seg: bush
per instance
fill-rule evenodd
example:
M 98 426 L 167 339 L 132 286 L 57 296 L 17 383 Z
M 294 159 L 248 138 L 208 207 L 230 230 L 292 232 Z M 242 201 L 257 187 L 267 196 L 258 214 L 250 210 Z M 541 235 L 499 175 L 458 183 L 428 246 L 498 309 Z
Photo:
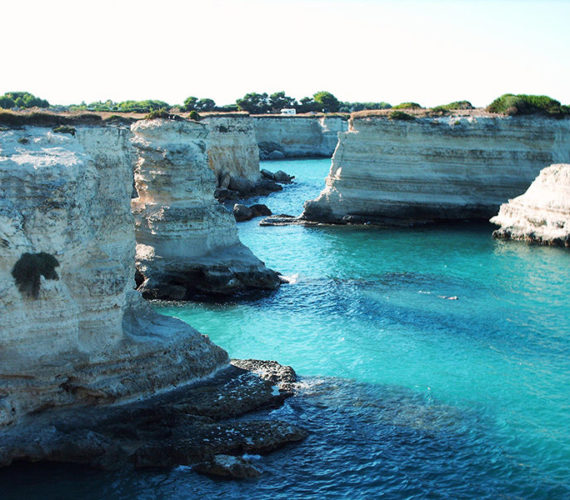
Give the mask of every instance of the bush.
M 415 120 L 414 116 L 401 111 L 392 111 L 389 115 L 389 119 L 394 120 L 399 120 L 408 121 Z
M 0 104 L 0 107 L 5 108 L 11 108 L 15 107 L 22 108 L 29 108 L 36 107 L 45 108 L 49 107 L 49 101 L 39 98 L 28 92 L 17 91 L 19 92 L 6 92 L 2 98 L 2 104 Z M 13 105 L 10 105 L 10 101 L 12 101 Z
M 53 255 L 43 252 L 35 254 L 24 253 L 16 263 L 13 268 L 11 273 L 14 278 L 19 291 L 29 297 L 36 299 L 39 294 L 41 279 L 42 274 L 46 279 L 53 280 L 57 280 L 60 278 L 54 268 L 60 266 L 58 261 Z
M 199 121 L 201 118 L 198 112 L 194 110 L 192 111 L 191 111 L 189 115 L 189 119 L 197 121 Z
M 392 107 L 392 109 L 422 109 L 422 107 L 420 104 L 413 102 L 404 102 Z
M 171 116 L 169 112 L 164 108 L 154 110 L 148 113 L 144 118 L 146 120 L 159 119 L 169 119 Z
M 6 109 L 10 109 L 14 107 L 15 107 L 15 103 L 13 99 L 5 95 L 0 97 L 0 108 Z
M 74 127 L 66 125 L 61 125 L 56 127 L 55 127 L 51 130 L 56 133 L 67 133 L 72 135 L 74 137 L 76 133 L 76 129 Z
M 454 110 L 469 110 L 474 109 L 473 105 L 468 101 L 464 100 L 462 101 L 457 101 L 444 105 L 439 105 L 431 109 L 432 114 L 436 114 L 445 115 Z
M 505 94 L 495 100 L 486 108 L 490 112 L 511 115 L 518 115 L 541 114 L 554 117 L 560 117 L 570 115 L 570 110 L 568 106 L 564 106 L 558 101 L 543 95 L 531 95 L 521 94 L 517 95 L 511 94 Z

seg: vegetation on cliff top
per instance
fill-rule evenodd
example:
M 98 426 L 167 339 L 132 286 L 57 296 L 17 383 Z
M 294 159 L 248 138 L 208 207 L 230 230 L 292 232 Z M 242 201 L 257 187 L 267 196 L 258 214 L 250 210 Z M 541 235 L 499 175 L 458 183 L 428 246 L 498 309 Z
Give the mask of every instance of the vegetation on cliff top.
M 21 91 L 19 92 L 7 92 L 2 96 L 0 96 L 0 108 L 6 109 L 21 108 L 27 109 L 32 107 L 47 108 L 50 106 L 48 101 L 35 96 L 29 92 Z
M 570 106 L 561 105 L 559 101 L 543 95 L 509 94 L 505 94 L 495 100 L 486 108 L 490 112 L 511 115 L 543 114 L 548 116 L 561 117 L 570 115 Z

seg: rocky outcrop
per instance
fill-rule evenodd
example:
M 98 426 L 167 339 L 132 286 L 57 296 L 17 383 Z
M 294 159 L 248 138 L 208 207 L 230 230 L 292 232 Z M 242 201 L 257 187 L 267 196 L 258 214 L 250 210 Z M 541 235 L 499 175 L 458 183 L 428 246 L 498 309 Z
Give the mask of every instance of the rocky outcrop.
M 317 199 L 306 203 L 302 218 L 315 221 L 365 223 L 410 224 L 470 219 L 489 219 L 504 201 L 523 192 L 545 164 L 570 161 L 570 120 L 557 120 L 537 116 L 507 117 L 476 112 L 464 112 L 459 116 L 433 117 L 418 117 L 407 120 L 390 119 L 386 116 L 353 115 L 350 131 L 340 135 L 325 188 Z
M 278 420 L 264 419 L 247 420 L 242 416 L 253 411 L 280 407 L 286 399 L 294 394 L 295 374 L 293 370 L 277 363 L 235 359 L 232 364 L 208 379 L 145 400 L 112 407 L 87 407 L 80 412 L 69 410 L 48 410 L 39 415 L 26 417 L 8 433 L 0 433 L 0 468 L 16 461 L 77 463 L 104 469 L 167 467 L 179 465 L 195 465 L 195 470 L 204 473 L 232 478 L 256 477 L 260 472 L 238 455 L 267 453 L 307 437 L 307 432 L 298 426 Z
M 248 207 L 248 206 L 241 204 L 235 204 L 233 208 L 233 214 L 236 222 L 242 222 L 250 220 L 257 217 L 264 216 L 272 215 L 271 211 L 266 205 L 262 204 L 255 204 Z
M 253 289 L 276 289 L 280 283 L 277 273 L 268 269 L 239 240 L 233 215 L 215 200 L 216 178 L 213 171 L 208 167 L 208 126 L 198 122 L 163 120 L 142 120 L 132 126 L 133 143 L 138 156 L 135 172 L 135 181 L 138 197 L 131 201 L 135 217 L 137 248 L 137 268 L 144 280 L 140 287 L 145 297 L 181 300 L 204 294 L 217 294 L 226 295 Z
M 135 254 L 134 222 L 129 203 L 133 183 L 128 129 L 120 126 L 67 126 L 56 132 L 50 127 L 26 126 L 0 130 L 0 397 L 0 427 L 17 425 L 25 415 L 45 408 L 109 403 L 143 396 L 184 384 L 210 374 L 229 363 L 227 354 L 189 326 L 175 319 L 155 314 L 134 290 Z
M 557 164 L 543 169 L 524 194 L 513 199 L 501 206 L 498 215 L 492 218 L 491 222 L 500 226 L 492 235 L 499 238 L 522 240 L 542 244 L 570 247 L 570 164 Z
M 305 115 L 285 116 L 273 115 L 263 116 L 254 116 L 255 130 L 261 160 L 301 157 L 331 157 L 338 142 L 338 133 L 346 131 L 348 127 L 348 119 L 343 116 L 309 116 Z

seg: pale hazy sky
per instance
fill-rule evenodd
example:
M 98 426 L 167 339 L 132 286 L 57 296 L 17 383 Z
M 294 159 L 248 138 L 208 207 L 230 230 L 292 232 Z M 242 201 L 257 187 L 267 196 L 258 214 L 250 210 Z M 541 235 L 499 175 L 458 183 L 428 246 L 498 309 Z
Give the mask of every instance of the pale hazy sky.
M 236 0 L 69 0 L 17 1 L 3 2 L 1 9 L 3 50 L 0 91 L 27 90 L 58 105 L 99 100 L 160 99 L 176 105 L 190 95 L 213 98 L 218 104 L 229 104 L 248 92 L 281 91 L 298 98 L 326 89 L 342 100 L 399 102 L 411 100 L 430 106 L 466 98 L 476 105 L 485 105 L 504 92 L 545 94 L 570 104 L 570 0 Z

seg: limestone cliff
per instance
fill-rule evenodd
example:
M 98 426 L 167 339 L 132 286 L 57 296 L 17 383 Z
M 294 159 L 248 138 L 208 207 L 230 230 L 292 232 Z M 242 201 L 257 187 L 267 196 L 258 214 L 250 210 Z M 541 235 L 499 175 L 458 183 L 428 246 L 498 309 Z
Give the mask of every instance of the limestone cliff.
M 155 314 L 134 290 L 135 254 L 134 224 L 129 202 L 132 189 L 132 164 L 129 156 L 128 129 L 115 126 L 79 126 L 67 129 L 67 133 L 56 133 L 49 127 L 26 126 L 15 129 L 3 129 L 0 133 L 0 393 L 0 426 L 15 422 L 25 413 L 47 407 L 113 401 L 145 395 L 207 375 L 228 363 L 227 354 L 193 329 L 180 321 Z
M 410 120 L 397 120 L 382 116 L 354 115 L 348 132 L 341 134 L 324 190 L 317 199 L 306 203 L 303 219 L 336 222 L 373 222 L 402 224 L 463 219 L 487 219 L 496 213 L 500 204 L 523 192 L 545 164 L 570 161 L 570 120 L 558 120 L 539 117 L 508 117 L 472 112 L 466 112 L 459 116 L 443 117 L 417 117 Z
M 215 200 L 216 177 L 208 165 L 208 126 L 199 122 L 166 120 L 143 120 L 132 125 L 133 143 L 138 155 L 135 172 L 135 182 L 139 197 L 131 201 L 135 216 L 137 249 L 137 268 L 144 278 L 141 289 L 145 297 L 154 298 L 187 299 L 200 294 L 229 294 L 252 289 L 276 289 L 280 283 L 277 273 L 266 268 L 239 240 L 233 215 Z
M 492 234 L 498 238 L 515 239 L 551 245 L 570 246 L 570 164 L 557 164 L 543 169 L 524 194 L 513 199 L 501 206 L 498 215 L 492 218 L 491 222 L 501 227 Z
M 236 186 L 240 186 L 244 183 L 255 184 L 260 180 L 259 155 L 252 118 L 246 114 L 209 115 L 201 121 L 206 124 L 209 131 L 208 138 L 208 165 L 216 175 L 218 187 L 226 188 Z
M 341 116 L 283 116 L 272 115 L 268 116 L 254 116 L 256 138 L 259 146 L 261 159 L 271 159 L 279 157 L 309 157 L 314 156 L 331 157 L 338 142 L 338 133 L 346 131 L 348 126 L 346 118 Z M 271 156 L 275 151 L 280 155 Z

